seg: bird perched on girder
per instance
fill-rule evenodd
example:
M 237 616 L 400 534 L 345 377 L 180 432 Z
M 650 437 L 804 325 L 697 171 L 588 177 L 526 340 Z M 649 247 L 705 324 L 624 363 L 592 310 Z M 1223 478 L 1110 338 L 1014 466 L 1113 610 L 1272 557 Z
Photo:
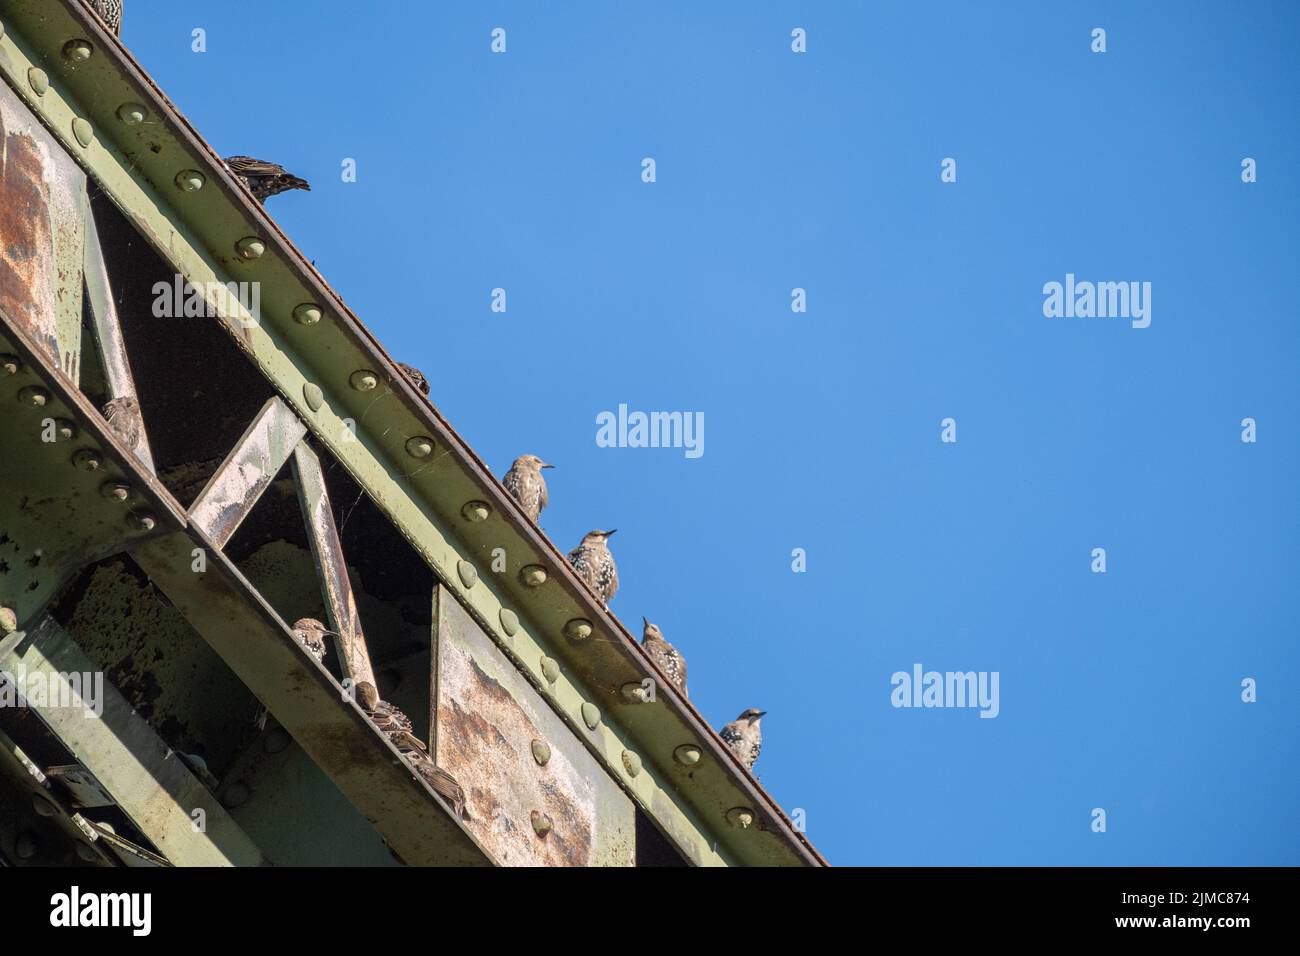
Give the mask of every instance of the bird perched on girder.
M 257 200 L 264 204 L 269 197 L 288 190 L 299 189 L 310 191 L 310 185 L 304 180 L 287 172 L 282 166 L 244 156 L 233 156 L 225 159 L 225 163 L 232 173 L 239 177 Z
M 321 622 L 313 618 L 301 618 L 295 622 L 291 630 L 293 638 L 318 662 L 323 664 L 326 652 L 326 637 L 336 633 L 325 628 Z M 269 715 L 269 709 L 262 704 L 255 718 L 255 724 L 259 731 L 265 729 Z
M 414 735 L 412 722 L 402 711 L 390 703 L 381 699 L 374 685 L 366 681 L 360 681 L 355 686 L 357 703 L 394 745 L 419 776 L 426 781 L 438 796 L 450 805 L 454 813 L 463 819 L 469 819 L 463 789 L 450 773 L 437 766 L 424 743 Z
M 606 611 L 617 591 L 619 584 L 617 569 L 607 542 L 617 529 L 606 531 L 594 530 L 585 535 L 578 547 L 568 554 L 568 561 L 583 581 L 601 602 Z
M 749 708 L 739 715 L 737 719 L 725 725 L 719 733 L 721 738 L 735 756 L 752 772 L 753 767 L 760 754 L 762 743 L 762 736 L 760 724 L 761 718 L 767 713 L 756 708 Z
M 643 631 L 642 646 L 647 652 L 655 666 L 671 684 L 681 691 L 684 696 L 688 696 L 686 684 L 687 667 L 684 658 L 672 644 L 665 639 L 659 627 L 649 622 L 647 618 L 643 617 Z
M 107 401 L 103 409 L 104 416 L 109 427 L 121 440 L 126 447 L 133 451 L 137 446 L 143 433 L 143 422 L 138 401 L 134 396 L 124 396 Z
M 120 36 L 123 16 L 124 0 L 88 0 L 89 5 L 92 9 L 116 35 Z
M 418 369 L 405 363 L 397 362 L 399 368 L 415 388 L 425 395 L 430 395 L 430 385 L 425 375 Z
M 501 481 L 507 491 L 521 506 L 530 519 L 536 522 L 539 518 L 541 512 L 548 504 L 548 488 L 540 470 L 554 468 L 536 455 L 527 454 L 517 458 Z

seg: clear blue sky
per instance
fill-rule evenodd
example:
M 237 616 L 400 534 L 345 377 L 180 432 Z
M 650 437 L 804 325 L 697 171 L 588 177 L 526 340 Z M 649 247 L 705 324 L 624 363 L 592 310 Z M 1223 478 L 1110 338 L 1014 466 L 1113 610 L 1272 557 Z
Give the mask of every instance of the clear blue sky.
M 281 0 L 260 5 L 128 0 L 124 41 L 219 152 L 271 159 L 310 179 L 314 191 L 273 198 L 271 212 L 394 355 L 428 372 L 434 402 L 499 475 L 525 451 L 557 463 L 544 529 L 566 551 L 591 527 L 611 527 L 624 585 L 612 608 L 634 631 L 646 613 L 689 658 L 692 698 L 716 726 L 750 705 L 770 710 L 759 777 L 785 808 L 806 810 L 809 836 L 837 864 L 1300 864 L 1300 653 L 1300 470 L 1297 303 L 1300 6 L 1293 3 L 442 3 Z M 890 675 L 917 662 L 932 670 L 999 671 L 1001 713 L 892 708 Z M 1065 278 L 1152 282 L 1152 326 L 1138 330 L 1122 319 L 1044 317 L 1042 285 Z M 705 451 L 597 448 L 595 415 L 618 407 L 705 413 Z M 791 288 L 807 288 L 808 313 L 790 312 Z M 507 30 L 507 54 L 489 52 L 491 28 Z M 940 443 L 942 418 L 957 419 L 958 443 Z M 1107 548 L 1108 572 L 1090 573 L 1092 548 Z M 489 311 L 492 288 L 507 289 L 508 313 Z M 206 28 L 208 53 L 191 53 L 191 28 Z M 942 158 L 958 160 L 958 182 L 940 183 Z M 790 52 L 792 28 L 807 29 L 808 53 Z M 1258 703 L 1240 701 L 1242 678 L 1258 680 Z M 1241 182 L 1242 158 L 1258 160 L 1258 183 Z M 1090 832 L 1092 807 L 1106 808 L 1107 833 Z M 1107 53 L 1090 52 L 1092 28 L 1107 29 Z M 1240 441 L 1245 416 L 1258 420 L 1258 443 Z M 340 182 L 343 158 L 357 159 L 358 182 Z M 807 573 L 791 573 L 794 547 L 807 549 Z M 657 183 L 640 181 L 645 156 L 657 160 Z

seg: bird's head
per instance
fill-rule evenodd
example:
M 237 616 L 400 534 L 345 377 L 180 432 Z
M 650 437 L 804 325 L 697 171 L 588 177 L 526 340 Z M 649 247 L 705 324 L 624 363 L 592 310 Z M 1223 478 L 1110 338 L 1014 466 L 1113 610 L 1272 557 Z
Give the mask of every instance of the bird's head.
M 516 467 L 528 468 L 537 471 L 543 469 L 547 469 L 554 468 L 554 465 L 547 463 L 538 456 L 530 454 L 518 457 L 514 463 Z
M 293 626 L 294 631 L 302 631 L 316 635 L 328 635 L 337 636 L 335 632 L 328 629 L 318 620 L 311 618 L 303 618 L 296 621 Z
M 662 632 L 656 624 L 649 622 L 647 618 L 643 617 L 643 641 L 656 640 L 665 640 Z
M 748 708 L 740 714 L 737 719 L 745 721 L 752 725 L 758 724 L 760 720 L 768 712 L 755 708 Z
M 606 531 L 602 530 L 592 530 L 583 537 L 582 546 L 597 546 L 606 543 L 608 538 L 616 533 L 616 529 Z
M 356 700 L 363 710 L 373 712 L 377 709 L 380 699 L 377 689 L 374 684 L 367 681 L 359 681 L 354 686 Z

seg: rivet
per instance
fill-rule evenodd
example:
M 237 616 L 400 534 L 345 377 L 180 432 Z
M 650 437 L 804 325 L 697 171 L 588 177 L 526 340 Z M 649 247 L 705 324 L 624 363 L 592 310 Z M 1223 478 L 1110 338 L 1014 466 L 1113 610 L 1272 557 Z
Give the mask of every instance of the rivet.
M 49 399 L 49 394 L 45 389 L 33 386 L 27 386 L 20 390 L 18 394 L 18 398 L 20 402 L 30 407 L 39 408 L 44 407 L 47 403 Z
M 100 492 L 103 497 L 119 501 L 124 503 L 130 496 L 130 486 L 124 483 L 115 481 L 109 481 L 100 486 Z
M 263 745 L 265 750 L 268 754 L 273 754 L 281 752 L 286 749 L 290 742 L 289 734 L 280 727 L 276 727 L 266 734 Z
M 22 832 L 16 838 L 14 847 L 15 855 L 19 858 L 25 860 L 31 859 L 36 856 L 39 850 L 39 842 L 33 834 L 26 832 Z
M 623 749 L 621 756 L 622 762 L 625 770 L 629 776 L 634 778 L 639 775 L 642 769 L 642 761 L 637 753 Z
M 251 794 L 248 787 L 242 783 L 236 782 L 228 787 L 221 799 L 222 804 L 229 808 L 234 808 L 240 806 L 246 802 Z
M 695 766 L 700 761 L 702 754 L 699 747 L 691 744 L 677 746 L 673 752 L 673 757 L 679 764 L 689 767 Z
M 540 739 L 534 739 L 531 744 L 532 753 L 536 762 L 541 766 L 545 766 L 549 761 L 551 754 L 551 750 L 548 744 L 544 741 Z
M 593 630 L 591 622 L 585 619 L 577 618 L 568 621 L 564 626 L 564 632 L 565 636 L 574 641 L 582 641 L 590 638 Z
M 593 703 L 584 701 L 580 708 L 583 721 L 589 729 L 593 730 L 599 725 L 601 717 L 599 708 Z
M 560 675 L 560 670 L 558 664 L 554 659 L 547 656 L 543 656 L 540 663 L 542 672 L 544 677 L 548 683 L 555 683 L 558 679 Z
M 502 629 L 508 637 L 512 637 L 518 632 L 520 624 L 517 614 L 509 608 L 502 608 L 499 613 L 499 618 Z
M 65 441 L 76 437 L 77 433 L 77 429 L 75 423 L 69 420 L 63 419 L 55 419 L 56 441 Z
M 92 846 L 84 842 L 78 841 L 75 845 L 76 852 L 79 858 L 86 862 L 95 862 L 100 860 L 100 858 Z
M 753 825 L 754 821 L 754 814 L 752 809 L 747 807 L 735 807 L 727 811 L 726 816 L 727 822 L 734 827 L 742 829 L 746 829 Z
M 21 360 L 15 355 L 5 353 L 0 355 L 0 367 L 7 375 L 16 375 L 22 368 Z
M 368 370 L 358 370 L 353 372 L 349 378 L 349 383 L 353 389 L 364 392 L 373 390 L 378 386 L 378 378 L 375 372 Z
M 533 564 L 534 565 L 528 565 L 521 569 L 520 576 L 522 583 L 531 588 L 535 588 L 540 586 L 545 583 L 548 577 L 546 569 L 542 566 Z
M 28 72 L 29 85 L 37 96 L 43 96 L 48 89 L 49 84 L 47 74 L 41 69 L 37 67 L 31 67 Z
M 649 702 L 649 694 L 645 686 L 639 682 L 626 682 L 620 688 L 620 696 L 626 701 L 632 703 L 644 703 Z
M 128 516 L 128 523 L 137 530 L 146 531 L 152 531 L 156 524 L 155 518 L 151 514 L 143 513 L 134 513 Z
M 206 182 L 206 178 L 201 172 L 191 169 L 187 169 L 178 173 L 174 180 L 175 184 L 183 191 L 189 193 L 196 192 L 203 188 Z
M 145 107 L 136 103 L 124 103 L 117 109 L 116 114 L 121 121 L 128 125 L 134 126 L 143 122 L 148 115 Z
M 79 117 L 75 117 L 72 123 L 72 130 L 77 141 L 84 147 L 90 146 L 94 138 L 94 131 L 92 126 L 86 119 Z
M 550 817 L 534 809 L 530 814 L 530 819 L 536 834 L 544 840 L 551 830 L 553 825 Z
M 58 809 L 55 804 L 47 797 L 43 794 L 39 793 L 32 794 L 32 803 L 34 812 L 39 816 L 46 818 L 54 817 L 58 811 Z
M 417 436 L 411 438 L 406 441 L 405 446 L 406 452 L 411 456 L 415 458 L 428 458 L 433 452 L 434 448 L 433 439 L 423 436 Z
M 73 39 L 64 44 L 62 51 L 63 56 L 74 63 L 87 61 L 92 55 L 94 50 L 92 45 L 84 39 Z
M 81 449 L 74 454 L 71 460 L 73 465 L 85 471 L 92 472 L 98 470 L 102 463 L 102 457 L 96 452 L 90 449 Z
M 322 406 L 324 402 L 324 398 L 323 393 L 319 386 L 311 382 L 306 382 L 303 387 L 303 391 L 304 399 L 310 410 L 314 412 L 319 410 Z
M 246 260 L 254 260 L 259 258 L 265 253 L 265 244 L 260 238 L 253 236 L 249 236 L 239 239 L 235 245 L 235 249 L 239 256 Z
M 320 307 L 313 303 L 302 303 L 294 308 L 292 315 L 295 321 L 301 325 L 310 326 L 314 325 L 320 322 L 322 315 Z
M 488 503 L 480 500 L 474 500 L 466 503 L 461 510 L 462 516 L 468 521 L 475 523 L 486 520 L 491 515 L 491 508 Z
M 0 606 L 0 635 L 7 636 L 15 632 L 18 628 L 18 622 L 16 613 L 12 608 Z
M 476 568 L 470 562 L 463 560 L 459 560 L 457 566 L 458 574 L 465 588 L 472 588 L 477 583 L 478 575 Z

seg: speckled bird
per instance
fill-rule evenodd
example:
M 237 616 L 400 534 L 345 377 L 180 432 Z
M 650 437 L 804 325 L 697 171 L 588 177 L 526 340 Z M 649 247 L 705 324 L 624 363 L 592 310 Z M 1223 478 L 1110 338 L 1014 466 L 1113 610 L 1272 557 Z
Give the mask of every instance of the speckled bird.
M 450 773 L 437 766 L 424 743 L 414 735 L 412 722 L 402 711 L 390 703 L 381 699 L 374 685 L 365 681 L 356 683 L 356 697 L 358 705 L 394 745 L 419 776 L 427 782 L 437 795 L 447 803 L 458 817 L 469 819 L 463 789 Z
M 292 629 L 293 637 L 319 662 L 323 664 L 326 652 L 325 636 L 336 634 L 329 630 L 318 620 L 311 618 L 302 618 L 295 622 Z
M 104 406 L 103 413 L 108 426 L 121 440 L 126 447 L 133 451 L 138 445 L 144 429 L 138 400 L 132 395 L 109 400 Z
M 232 173 L 239 177 L 258 201 L 264 204 L 269 197 L 288 190 L 299 189 L 310 191 L 310 185 L 304 180 L 287 172 L 284 168 L 278 165 L 244 156 L 233 156 L 225 159 L 225 163 Z
M 541 511 L 549 504 L 548 489 L 540 470 L 554 468 L 536 455 L 527 454 L 517 458 L 501 481 L 507 491 L 521 506 L 531 520 L 538 521 Z
M 643 617 L 643 629 L 642 646 L 647 652 L 656 667 L 670 683 L 678 689 L 684 696 L 688 696 L 686 683 L 687 667 L 684 658 L 672 644 L 665 639 L 659 627 Z
M 725 725 L 719 733 L 721 738 L 731 751 L 751 772 L 760 754 L 762 743 L 760 720 L 767 713 L 756 708 L 749 708 L 740 714 L 736 720 Z
M 607 542 L 617 529 L 606 531 L 594 530 L 585 535 L 578 547 L 568 554 L 568 560 L 579 576 L 600 601 L 606 610 L 617 591 L 619 584 L 617 569 Z
M 120 36 L 121 34 L 124 0 L 88 0 L 88 4 L 113 33 Z
M 424 395 L 430 395 L 430 385 L 425 375 L 418 369 L 406 363 L 396 362 L 399 368 L 410 382 L 415 387 Z

